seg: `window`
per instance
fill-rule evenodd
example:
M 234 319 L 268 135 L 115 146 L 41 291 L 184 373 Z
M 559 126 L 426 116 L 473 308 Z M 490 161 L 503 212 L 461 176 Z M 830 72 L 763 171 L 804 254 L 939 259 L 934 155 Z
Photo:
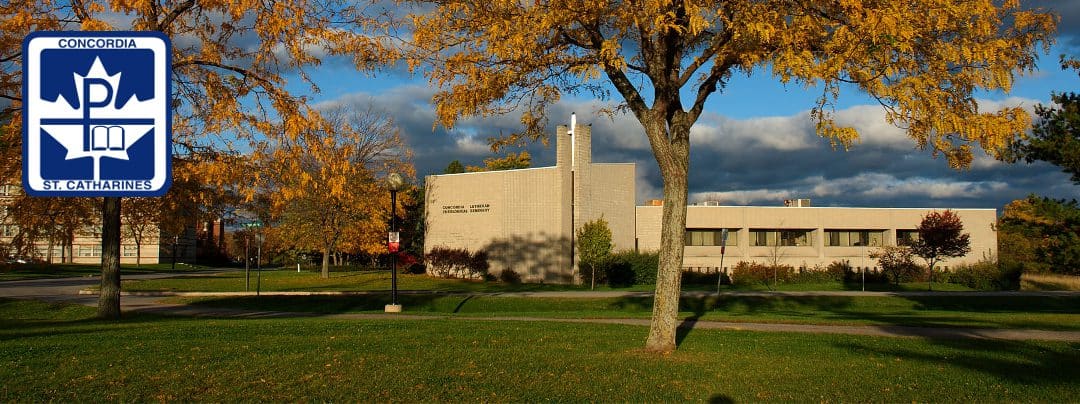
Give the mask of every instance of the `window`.
M 919 239 L 919 234 L 917 230 L 908 230 L 896 230 L 896 236 L 897 244 L 902 246 L 906 245 L 910 245 Z
M 35 249 L 36 256 L 44 258 L 48 257 L 49 251 L 48 246 L 37 246 Z M 63 246 L 53 246 L 52 251 L 54 258 L 58 258 L 63 256 Z
M 78 251 L 78 257 L 101 257 L 101 245 L 80 245 Z
M 7 237 L 13 237 L 17 235 L 19 229 L 17 225 L 11 224 L 6 224 L 4 225 L 0 225 L 0 236 Z
M 723 241 L 723 229 L 688 229 L 685 234 L 685 246 L 720 246 Z M 738 229 L 727 229 L 727 233 L 726 246 L 735 246 L 738 244 L 737 239 Z
M 813 230 L 809 229 L 754 229 L 750 231 L 751 246 L 813 246 Z
M 136 245 L 125 245 L 123 246 L 122 255 L 124 257 L 136 257 L 138 254 L 138 249 Z
M 839 246 L 843 247 L 852 246 L 879 246 L 883 245 L 884 231 L 876 230 L 826 230 L 825 234 L 827 242 L 827 246 Z
M 18 186 L 9 184 L 7 185 L 0 185 L 0 196 L 16 196 L 18 193 Z

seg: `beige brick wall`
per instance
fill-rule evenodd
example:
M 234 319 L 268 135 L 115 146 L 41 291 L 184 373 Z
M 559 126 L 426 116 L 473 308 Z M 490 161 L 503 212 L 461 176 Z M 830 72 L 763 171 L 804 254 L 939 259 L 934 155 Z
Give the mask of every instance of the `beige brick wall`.
M 826 246 L 826 230 L 884 230 L 884 245 L 895 245 L 895 231 L 915 229 L 923 216 L 934 209 L 860 208 L 725 207 L 691 206 L 687 208 L 687 229 L 736 229 L 737 245 L 726 248 L 723 266 L 730 268 L 740 261 L 752 261 L 768 263 L 775 259 L 782 263 L 798 267 L 805 266 L 827 265 L 835 261 L 846 260 L 856 267 L 875 267 L 877 262 L 867 256 L 872 247 L 838 247 Z M 997 236 L 992 227 L 996 220 L 996 212 L 992 209 L 953 209 L 963 221 L 965 231 L 971 235 L 971 253 L 963 257 L 946 260 L 944 266 L 977 262 L 985 256 L 997 257 Z M 750 229 L 811 229 L 812 241 L 809 246 L 751 247 Z M 636 234 L 639 250 L 646 251 L 659 249 L 662 207 L 638 206 L 636 210 Z M 686 246 L 683 266 L 691 268 L 720 267 L 720 246 Z
M 483 250 L 489 253 L 490 273 L 497 274 L 504 269 L 511 269 L 519 273 L 524 281 L 569 283 L 575 281 L 572 242 L 574 230 L 590 220 L 604 217 L 613 231 L 613 241 L 617 249 L 634 248 L 634 164 L 593 164 L 589 153 L 591 130 L 588 126 L 578 125 L 572 139 L 566 126 L 558 127 L 556 135 L 556 166 L 519 170 L 427 176 L 426 181 L 426 224 L 425 253 L 436 247 L 466 248 L 472 251 Z M 571 145 L 577 149 L 572 159 Z

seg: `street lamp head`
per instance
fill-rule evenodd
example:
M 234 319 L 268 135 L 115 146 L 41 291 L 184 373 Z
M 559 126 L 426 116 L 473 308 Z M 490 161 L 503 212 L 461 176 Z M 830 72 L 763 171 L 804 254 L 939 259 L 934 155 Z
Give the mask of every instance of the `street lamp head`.
M 389 190 L 394 192 L 399 191 L 404 187 L 404 180 L 400 174 L 396 173 L 390 173 L 387 178 L 387 185 Z

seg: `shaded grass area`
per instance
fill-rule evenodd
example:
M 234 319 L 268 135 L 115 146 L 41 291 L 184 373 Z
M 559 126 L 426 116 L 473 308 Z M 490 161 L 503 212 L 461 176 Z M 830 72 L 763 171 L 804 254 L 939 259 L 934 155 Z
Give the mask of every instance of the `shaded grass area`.
M 15 280 L 38 279 L 95 276 L 101 274 L 101 264 L 38 264 L 0 264 L 0 281 Z M 140 266 L 133 264 L 122 264 L 121 269 L 121 274 L 138 274 L 168 272 L 191 272 L 203 270 L 208 267 L 190 265 L 178 265 L 173 270 L 171 264 L 144 264 Z
M 1080 330 L 1080 296 L 1021 296 L 1009 297 L 963 296 L 756 296 L 722 295 L 702 298 L 683 297 L 680 301 L 680 317 L 687 319 L 732 322 L 766 322 L 808 324 L 860 325 L 896 325 L 934 327 L 960 327 L 1062 330 Z M 399 295 L 398 300 L 404 307 L 406 313 L 466 316 L 524 316 L 570 318 L 649 318 L 652 309 L 653 297 L 573 298 L 510 297 L 494 295 L 425 295 Z M 329 313 L 379 313 L 391 300 L 387 293 L 356 296 L 291 296 L 174 298 L 189 304 L 257 310 Z
M 186 276 L 164 279 L 125 281 L 123 288 L 129 291 L 186 291 L 231 292 L 260 289 L 264 291 L 358 291 L 389 290 L 391 286 L 391 275 L 386 271 L 333 272 L 329 278 L 321 278 L 318 272 L 283 270 L 253 271 L 246 273 L 242 271 L 227 272 L 210 276 Z M 460 292 L 566 291 L 589 290 L 587 285 L 530 284 L 513 284 L 467 280 L 436 278 L 425 275 L 398 274 L 398 290 L 414 290 Z M 844 284 L 839 282 L 806 284 L 782 284 L 772 289 L 762 285 L 735 286 L 725 285 L 722 290 L 765 291 L 769 290 L 794 291 L 832 291 L 861 290 L 861 284 Z M 867 291 L 902 291 L 909 290 L 924 291 L 927 287 L 925 282 L 899 285 L 867 284 Z M 619 288 L 600 286 L 595 290 L 644 291 L 653 291 L 656 285 L 636 285 L 631 287 Z M 935 290 L 963 291 L 972 290 L 961 285 L 947 284 L 934 284 Z M 716 284 L 708 285 L 684 285 L 684 290 L 715 291 Z
M 1080 343 L 980 341 L 697 330 L 686 334 L 677 352 L 662 356 L 640 352 L 648 329 L 639 326 L 447 320 L 346 320 L 304 319 L 218 320 L 133 316 L 115 323 L 90 320 L 93 309 L 0 299 L 0 399 L 6 402 L 49 401 L 405 401 L 409 402 L 452 401 L 516 402 L 522 401 L 681 402 L 810 401 L 1055 402 L 1077 397 L 1080 372 Z

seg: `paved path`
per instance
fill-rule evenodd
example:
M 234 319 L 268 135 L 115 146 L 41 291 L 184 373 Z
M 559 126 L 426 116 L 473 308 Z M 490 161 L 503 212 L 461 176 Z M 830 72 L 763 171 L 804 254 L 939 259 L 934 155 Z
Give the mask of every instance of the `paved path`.
M 518 317 L 481 317 L 434 315 L 386 314 L 328 314 L 246 310 L 163 303 L 159 300 L 164 296 L 234 296 L 255 294 L 246 292 L 222 293 L 125 293 L 120 302 L 123 311 L 201 317 L 248 318 L 279 318 L 318 317 L 336 319 L 377 319 L 424 320 L 443 319 L 477 321 L 512 321 L 639 325 L 648 326 L 649 319 L 601 319 Z M 734 323 L 686 319 L 680 326 L 685 329 L 711 329 L 840 334 L 903 337 L 946 338 L 970 338 L 1016 340 L 1043 340 L 1080 342 L 1080 331 L 1054 331 L 1017 329 L 937 328 L 902 326 L 855 326 L 763 323 Z M 97 295 L 80 291 L 100 283 L 97 277 L 84 277 L 0 282 L 0 297 L 66 302 L 93 306 L 97 305 Z M 931 296 L 955 295 L 970 296 L 1074 296 L 1080 294 L 1076 292 L 843 292 L 724 292 L 728 295 L 773 296 Z M 651 292 L 629 292 L 605 291 L 601 292 L 517 292 L 495 293 L 461 293 L 469 295 L 514 296 L 525 297 L 598 297 L 651 296 Z M 387 292 L 269 292 L 262 295 L 360 295 L 383 294 Z M 150 279 L 192 274 L 156 274 L 126 275 L 123 279 Z M 684 296 L 716 295 L 708 292 L 684 292 Z M 411 291 L 407 293 L 439 293 Z

